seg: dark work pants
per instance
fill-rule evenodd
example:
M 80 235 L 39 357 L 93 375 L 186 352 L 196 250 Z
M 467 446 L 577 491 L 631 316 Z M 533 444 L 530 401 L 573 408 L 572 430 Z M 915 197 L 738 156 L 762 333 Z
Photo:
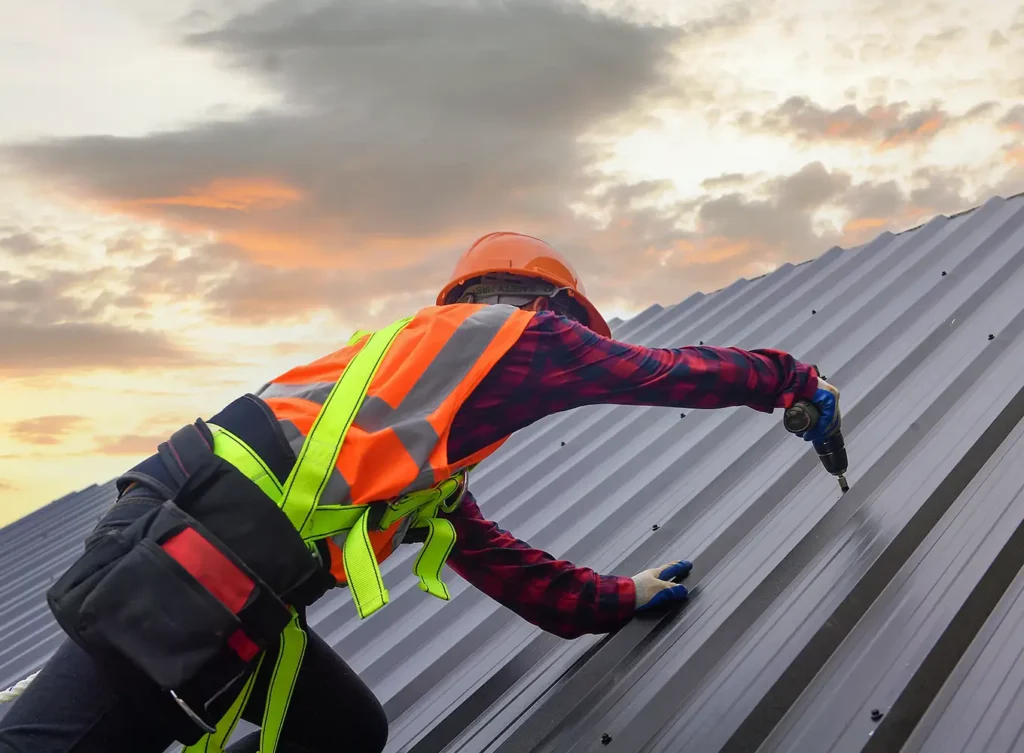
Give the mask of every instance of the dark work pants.
M 21 697 L 10 705 L 0 723 L 0 753 L 160 753 L 182 749 L 173 736 L 147 715 L 129 688 L 115 687 L 79 647 L 66 639 Z M 278 747 L 279 753 L 381 753 L 387 740 L 388 725 L 383 709 L 371 691 L 326 642 L 309 629 L 309 639 Z M 146 509 L 146 500 L 123 500 L 112 508 L 97 527 L 97 531 L 127 525 Z M 259 726 L 273 654 L 268 655 L 242 718 Z M 257 731 L 228 747 L 229 753 L 257 753 L 259 738 Z

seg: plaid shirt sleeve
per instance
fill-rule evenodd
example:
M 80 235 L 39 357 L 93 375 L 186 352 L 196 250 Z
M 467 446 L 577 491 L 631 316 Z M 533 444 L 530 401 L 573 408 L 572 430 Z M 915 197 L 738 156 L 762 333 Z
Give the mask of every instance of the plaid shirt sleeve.
M 588 633 L 605 633 L 617 630 L 634 615 L 635 589 L 631 577 L 602 576 L 591 569 L 574 565 L 528 545 L 483 516 L 474 498 L 468 491 L 454 512 L 445 514 L 456 529 L 456 544 L 447 562 L 449 567 L 472 585 L 529 622 L 555 635 L 569 639 Z
M 600 403 L 706 409 L 743 406 L 768 413 L 816 393 L 818 369 L 775 349 L 744 350 L 730 347 L 692 346 L 677 348 L 649 348 L 604 338 L 573 321 L 551 312 L 539 312 L 519 339 L 469 397 L 454 421 L 448 447 L 449 458 L 462 458 L 547 416 L 585 405 Z M 449 561 L 452 569 L 482 591 L 540 628 L 564 637 L 614 631 L 633 615 L 635 593 L 632 578 L 602 575 L 554 558 L 525 544 L 483 517 L 476 503 L 468 498 L 452 518 L 459 539 Z

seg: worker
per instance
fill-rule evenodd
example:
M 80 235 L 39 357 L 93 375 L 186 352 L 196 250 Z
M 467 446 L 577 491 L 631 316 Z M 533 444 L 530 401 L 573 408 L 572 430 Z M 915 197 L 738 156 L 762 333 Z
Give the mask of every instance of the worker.
M 150 457 L 117 479 L 117 498 L 89 536 L 86 552 L 48 591 L 49 605 L 69 635 L 0 723 L 0 753 L 161 753 L 176 741 L 210 752 L 225 742 L 239 716 L 260 728 L 226 747 L 234 753 L 381 753 L 389 735 L 384 709 L 369 688 L 305 621 L 305 608 L 333 587 L 348 587 L 361 618 L 384 608 L 390 599 L 378 566 L 399 546 L 421 547 L 414 570 L 427 594 L 450 598 L 439 572 L 443 563 L 477 589 L 536 627 L 565 639 L 617 631 L 640 611 L 685 602 L 690 561 L 669 561 L 630 576 L 601 574 L 532 547 L 484 516 L 468 485 L 468 470 L 495 452 L 510 435 L 546 416 L 585 405 L 608 404 L 707 409 L 742 406 L 768 413 L 806 398 L 823 409 L 819 425 L 803 439 L 819 437 L 838 419 L 838 390 L 821 379 L 816 368 L 784 352 L 704 346 L 649 348 L 616 341 L 569 262 L 543 240 L 499 231 L 472 243 L 433 305 L 376 333 L 357 332 L 347 344 L 311 363 L 297 367 L 231 403 L 211 419 L 182 427 Z

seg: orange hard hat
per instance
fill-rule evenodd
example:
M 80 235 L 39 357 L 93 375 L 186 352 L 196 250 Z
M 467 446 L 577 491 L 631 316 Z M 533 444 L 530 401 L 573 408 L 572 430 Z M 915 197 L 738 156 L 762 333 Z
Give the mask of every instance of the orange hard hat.
M 560 288 L 567 288 L 569 293 L 586 312 L 588 320 L 584 324 L 602 336 L 611 337 L 610 328 L 601 314 L 586 296 L 585 289 L 577 274 L 567 259 L 547 243 L 532 236 L 511 232 L 495 232 L 483 236 L 474 242 L 458 261 L 449 281 L 440 292 L 437 298 L 437 305 L 451 303 L 448 299 L 451 293 L 471 279 L 490 274 L 503 273 L 543 280 Z

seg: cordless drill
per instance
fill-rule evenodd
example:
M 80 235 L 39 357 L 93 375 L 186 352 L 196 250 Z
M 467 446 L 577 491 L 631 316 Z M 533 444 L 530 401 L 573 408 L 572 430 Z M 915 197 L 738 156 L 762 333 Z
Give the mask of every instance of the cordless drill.
M 844 494 L 849 488 L 844 475 L 849 465 L 843 436 L 841 432 L 841 421 L 838 421 L 834 431 L 820 441 L 812 443 L 825 470 L 831 474 L 837 476 L 841 490 Z M 808 431 L 817 425 L 820 417 L 820 411 L 813 403 L 801 399 L 785 411 L 783 422 L 786 429 L 792 433 L 800 433 Z

